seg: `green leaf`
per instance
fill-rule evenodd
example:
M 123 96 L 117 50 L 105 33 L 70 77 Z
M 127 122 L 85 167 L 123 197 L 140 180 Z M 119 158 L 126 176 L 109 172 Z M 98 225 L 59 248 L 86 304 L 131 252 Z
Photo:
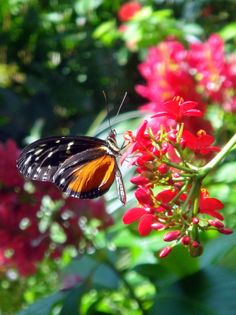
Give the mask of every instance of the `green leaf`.
M 219 33 L 223 38 L 223 39 L 227 41 L 227 40 L 234 39 L 236 35 L 236 22 L 232 22 L 234 23 L 227 24 Z
M 59 315 L 73 315 L 80 314 L 79 307 L 82 295 L 85 291 L 85 287 L 81 284 L 76 287 L 72 289 L 68 292 L 66 297 L 64 300 L 63 306 Z
M 97 262 L 90 257 L 89 257 L 85 255 L 80 259 L 76 259 L 65 268 L 64 273 L 65 275 L 70 274 L 75 274 L 79 275 L 82 279 L 85 279 L 89 277 L 94 271 L 97 265 Z
M 209 242 L 205 245 L 204 253 L 200 258 L 200 263 L 202 268 L 207 267 L 213 264 L 217 264 L 221 262 L 222 259 L 235 247 L 236 239 L 236 233 L 231 234 L 233 235 L 222 235 L 215 239 Z
M 31 305 L 26 309 L 17 314 L 18 315 L 49 315 L 51 314 L 51 310 L 54 305 L 59 302 L 64 298 L 64 292 L 58 292 L 54 294 L 39 300 Z
M 112 20 L 105 22 L 98 26 L 95 30 L 93 34 L 93 36 L 95 39 L 99 39 L 106 45 L 110 45 L 115 39 L 119 37 L 119 32 L 117 31 L 116 24 L 115 20 Z
M 154 305 L 148 315 L 172 315 L 174 310 L 174 315 L 203 315 L 226 315 L 233 314 L 236 307 L 236 301 L 235 297 L 236 287 L 236 276 L 223 268 L 215 267 L 211 267 L 204 270 L 175 283 L 175 284 L 162 290 L 157 294 Z
M 99 289 L 105 289 L 114 290 L 118 288 L 119 283 L 119 279 L 117 275 L 110 267 L 105 264 L 100 264 L 96 270 L 94 274 L 92 279 L 93 285 L 94 286 Z
M 215 176 L 215 180 L 216 182 L 220 182 L 229 183 L 236 182 L 236 162 L 230 162 L 223 165 L 218 169 L 216 174 Z

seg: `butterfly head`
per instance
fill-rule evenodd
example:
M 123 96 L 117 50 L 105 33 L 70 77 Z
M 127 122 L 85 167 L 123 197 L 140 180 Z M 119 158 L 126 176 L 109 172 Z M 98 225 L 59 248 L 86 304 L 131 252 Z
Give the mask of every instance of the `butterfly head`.
M 117 142 L 116 138 L 117 134 L 115 129 L 111 129 L 111 130 L 106 140 L 109 148 L 117 155 L 121 154 L 120 153 L 120 149 L 117 143 Z

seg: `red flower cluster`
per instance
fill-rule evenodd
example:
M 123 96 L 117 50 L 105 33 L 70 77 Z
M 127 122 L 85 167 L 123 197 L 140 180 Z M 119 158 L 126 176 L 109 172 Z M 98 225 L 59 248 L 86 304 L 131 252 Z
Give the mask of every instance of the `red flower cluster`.
M 99 223 L 98 228 L 103 229 L 112 224 L 112 219 L 105 211 L 105 206 L 103 200 L 93 201 L 81 200 L 70 198 L 66 199 L 55 213 L 51 216 L 49 225 L 42 230 L 40 227 L 39 214 L 44 215 L 43 204 L 43 199 L 46 194 L 54 201 L 58 201 L 62 199 L 61 193 L 51 184 L 37 182 L 28 189 L 22 177 L 16 168 L 16 160 L 19 154 L 19 150 L 14 141 L 10 140 L 4 145 L 0 143 L 0 269 L 5 270 L 12 268 L 16 268 L 21 275 L 28 275 L 34 273 L 36 269 L 36 263 L 40 261 L 44 258 L 46 253 L 50 254 L 54 257 L 60 256 L 65 246 L 70 245 L 78 247 L 83 238 L 83 228 L 80 223 L 80 217 L 86 217 L 88 221 L 91 218 L 97 218 Z M 54 224 L 58 224 L 64 232 L 65 238 L 65 243 L 59 244 L 52 240 L 50 226 Z
M 195 135 L 188 129 L 184 121 L 187 116 L 194 120 L 202 116 L 202 112 L 197 108 L 197 103 L 190 101 L 184 102 L 182 98 L 176 97 L 160 105 L 161 109 L 149 119 L 143 122 L 135 135 L 131 132 L 127 132 L 125 138 L 129 146 L 123 158 L 132 157 L 130 163 L 136 166 L 137 176 L 131 179 L 132 183 L 138 186 L 135 195 L 138 202 L 138 206 L 127 211 L 122 219 L 125 224 L 130 224 L 138 220 L 138 231 L 141 236 L 145 236 L 154 231 L 166 230 L 163 240 L 167 242 L 173 242 L 172 246 L 165 247 L 160 254 L 160 258 L 168 255 L 174 245 L 178 243 L 188 247 L 191 255 L 196 257 L 202 253 L 202 246 L 199 240 L 199 232 L 211 229 L 216 229 L 220 232 L 226 234 L 233 232 L 229 229 L 225 228 L 222 222 L 224 218 L 219 212 L 224 206 L 218 199 L 209 197 L 209 193 L 202 186 L 203 179 L 207 174 L 201 174 L 201 165 L 208 156 L 219 149 L 212 145 L 215 139 L 204 130 L 199 130 Z M 193 165 L 197 156 L 198 166 Z
M 118 13 L 119 20 L 122 22 L 125 22 L 129 20 L 139 11 L 140 11 L 141 7 L 141 6 L 138 2 L 134 1 L 130 1 L 122 5 L 119 10 Z
M 139 70 L 146 81 L 146 85 L 137 85 L 136 89 L 138 93 L 149 101 L 146 105 L 142 106 L 142 110 L 148 110 L 154 112 L 161 111 L 160 104 L 176 95 L 180 95 L 187 100 L 189 99 L 197 101 L 202 111 L 206 107 L 205 100 L 209 103 L 217 103 L 228 111 L 236 111 L 236 76 L 235 57 L 226 58 L 224 50 L 224 43 L 219 35 L 214 34 L 205 42 L 199 42 L 191 44 L 187 50 L 179 41 L 171 40 L 162 42 L 156 47 L 149 49 L 145 62 L 139 65 Z

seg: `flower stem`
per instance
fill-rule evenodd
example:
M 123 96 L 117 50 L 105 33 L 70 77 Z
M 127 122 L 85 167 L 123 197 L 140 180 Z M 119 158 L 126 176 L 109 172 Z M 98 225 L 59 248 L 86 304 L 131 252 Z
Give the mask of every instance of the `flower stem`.
M 199 169 L 199 176 L 197 177 L 203 178 L 214 168 L 219 164 L 232 149 L 235 146 L 236 142 L 236 133 L 225 145 L 217 155 L 209 162 L 204 166 L 200 168 Z

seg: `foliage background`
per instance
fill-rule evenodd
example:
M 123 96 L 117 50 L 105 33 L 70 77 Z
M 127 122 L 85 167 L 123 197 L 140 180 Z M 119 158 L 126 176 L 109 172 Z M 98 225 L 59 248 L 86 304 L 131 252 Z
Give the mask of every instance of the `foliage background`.
M 190 0 L 162 1 L 144 0 L 139 3 L 148 10 L 125 36 L 117 29 L 121 23 L 116 16 L 123 1 L 93 0 L 50 0 L 7 0 L 0 3 L 0 139 L 3 143 L 13 138 L 20 148 L 40 137 L 55 134 L 98 134 L 101 129 L 106 134 L 107 123 L 98 129 L 106 114 L 106 102 L 101 91 L 106 90 L 109 107 L 114 115 L 126 90 L 129 94 L 122 109 L 123 115 L 115 122 L 118 132 L 137 127 L 139 113 L 134 111 L 145 101 L 135 92 L 134 86 L 143 80 L 138 71 L 138 65 L 144 58 L 147 48 L 157 44 L 169 36 L 175 36 L 185 44 L 189 38 L 205 39 L 217 31 L 224 38 L 227 52 L 235 52 L 236 44 L 235 1 Z M 164 245 L 160 235 L 153 235 L 143 239 L 132 229 L 122 226 L 121 219 L 124 210 L 115 199 L 113 191 L 108 195 L 107 210 L 112 214 L 115 224 L 104 231 L 94 233 L 91 228 L 84 231 L 87 237 L 93 240 L 92 250 L 80 256 L 80 251 L 68 246 L 57 260 L 48 255 L 39 263 L 35 274 L 24 278 L 0 265 L 0 314 L 53 314 L 149 314 L 172 314 L 174 309 L 176 314 L 234 314 L 236 307 L 235 294 L 236 290 L 235 235 L 216 237 L 215 233 L 205 236 L 207 245 L 201 258 L 191 258 L 180 248 L 163 262 L 158 259 L 156 253 Z M 225 211 L 226 220 L 229 226 L 235 227 L 235 207 L 236 201 L 235 152 L 231 153 L 219 171 L 208 180 L 209 188 L 226 204 Z M 219 113 L 219 109 L 212 109 L 208 115 L 213 121 L 217 116 L 222 129 L 216 129 L 218 143 L 222 134 L 229 138 L 235 126 L 235 113 L 231 113 L 225 118 Z M 61 290 L 67 277 L 72 275 L 72 289 Z M 129 209 L 132 204 L 132 193 L 128 184 Z M 134 38 L 139 40 L 135 47 L 131 45 Z

